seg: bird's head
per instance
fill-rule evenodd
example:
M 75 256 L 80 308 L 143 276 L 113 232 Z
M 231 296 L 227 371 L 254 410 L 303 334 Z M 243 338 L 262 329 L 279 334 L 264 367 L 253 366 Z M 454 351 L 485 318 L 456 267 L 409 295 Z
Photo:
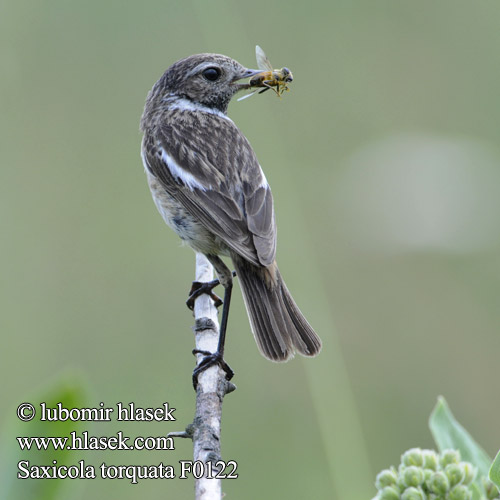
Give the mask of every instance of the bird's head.
M 224 55 L 204 53 L 191 56 L 176 62 L 168 68 L 152 89 L 148 100 L 168 99 L 177 97 L 186 99 L 194 103 L 198 103 L 225 113 L 231 99 L 238 90 L 249 88 L 249 84 L 240 82 L 242 80 L 251 77 L 261 72 L 263 70 L 254 70 L 246 68 L 236 61 Z

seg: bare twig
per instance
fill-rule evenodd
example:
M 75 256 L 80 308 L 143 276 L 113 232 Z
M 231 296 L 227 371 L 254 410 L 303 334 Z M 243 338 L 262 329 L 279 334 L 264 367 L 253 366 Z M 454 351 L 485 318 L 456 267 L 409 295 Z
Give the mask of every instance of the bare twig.
M 185 432 L 169 434 L 178 437 L 191 437 L 193 441 L 194 461 L 200 461 L 205 464 L 211 463 L 212 476 L 216 475 L 222 468 L 215 465 L 221 460 L 220 444 L 222 405 L 224 396 L 235 389 L 235 385 L 226 380 L 226 374 L 218 365 L 214 365 L 199 374 L 196 395 L 196 409 L 193 423 L 188 426 Z M 194 308 L 195 324 L 195 342 L 197 351 L 203 351 L 216 352 L 219 334 L 219 327 L 216 309 L 211 298 L 206 294 L 202 294 L 196 299 Z M 195 500 L 218 500 L 222 498 L 221 479 L 209 478 L 206 473 L 203 478 L 195 479 Z M 213 280 L 213 268 L 204 255 L 196 253 L 196 281 L 207 282 Z M 198 365 L 203 358 L 204 354 L 196 354 Z M 207 473 L 211 468 L 205 467 Z

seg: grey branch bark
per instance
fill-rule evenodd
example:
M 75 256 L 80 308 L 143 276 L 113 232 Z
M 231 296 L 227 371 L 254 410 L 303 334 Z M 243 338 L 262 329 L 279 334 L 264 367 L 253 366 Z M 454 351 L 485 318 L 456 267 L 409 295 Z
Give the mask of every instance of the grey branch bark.
M 170 435 L 182 437 L 191 437 L 193 441 L 193 453 L 194 461 L 211 462 L 213 477 L 221 470 L 220 466 L 216 468 L 216 463 L 221 460 L 221 443 L 220 445 L 222 407 L 224 396 L 235 389 L 235 385 L 226 380 L 225 372 L 217 365 L 208 368 L 199 375 L 196 396 L 196 409 L 193 423 L 188 426 L 185 433 L 171 433 Z M 218 349 L 219 326 L 216 308 L 211 298 L 207 294 L 203 294 L 196 299 L 194 307 L 195 325 L 194 329 L 196 350 L 214 352 Z M 222 496 L 221 479 L 203 477 L 195 480 L 195 500 L 220 500 Z M 203 254 L 196 253 L 196 281 L 205 282 L 211 281 L 214 275 L 212 266 Z M 201 362 L 204 354 L 197 354 L 197 365 Z

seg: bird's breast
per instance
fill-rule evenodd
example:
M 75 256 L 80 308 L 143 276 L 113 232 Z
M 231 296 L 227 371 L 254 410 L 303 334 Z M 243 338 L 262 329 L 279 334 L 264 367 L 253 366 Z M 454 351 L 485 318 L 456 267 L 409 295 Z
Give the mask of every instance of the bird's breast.
M 227 247 L 219 238 L 209 231 L 190 214 L 176 199 L 169 195 L 161 184 L 150 172 L 146 170 L 149 187 L 156 206 L 162 217 L 169 227 L 173 229 L 180 238 L 188 245 L 196 251 L 206 254 L 223 255 L 228 255 L 228 251 Z

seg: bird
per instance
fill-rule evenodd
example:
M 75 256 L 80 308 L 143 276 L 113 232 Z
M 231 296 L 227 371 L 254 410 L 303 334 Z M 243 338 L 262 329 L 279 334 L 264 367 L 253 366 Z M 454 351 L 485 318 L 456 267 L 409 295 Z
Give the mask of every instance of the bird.
M 202 352 L 205 356 L 192 374 L 195 388 L 198 374 L 212 364 L 220 364 L 229 380 L 234 374 L 223 358 L 233 279 L 233 273 L 220 257 L 230 257 L 240 284 L 252 332 L 262 355 L 273 362 L 287 361 L 297 352 L 305 356 L 316 356 L 322 348 L 321 340 L 299 309 L 288 290 L 276 263 L 277 234 L 273 199 L 270 186 L 248 140 L 226 113 L 232 97 L 241 90 L 250 88 L 250 84 L 241 81 L 258 75 L 262 70 L 248 69 L 230 57 L 219 54 L 203 53 L 184 58 L 172 64 L 153 86 L 147 97 L 140 124 L 143 134 L 141 154 L 153 200 L 164 220 L 189 247 L 205 255 L 214 268 L 218 278 L 208 285 L 193 284 L 191 301 L 202 292 L 212 294 L 211 290 L 218 282 L 225 288 L 219 342 L 216 353 Z

